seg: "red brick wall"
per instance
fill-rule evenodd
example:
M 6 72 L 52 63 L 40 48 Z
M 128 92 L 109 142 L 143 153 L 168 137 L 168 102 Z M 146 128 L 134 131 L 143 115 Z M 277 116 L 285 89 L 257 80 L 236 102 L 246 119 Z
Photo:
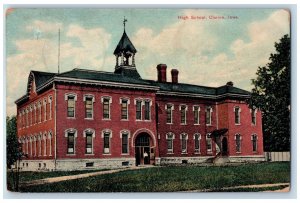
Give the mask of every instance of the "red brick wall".
M 224 123 L 224 125 L 219 125 L 220 128 L 228 126 L 228 145 L 229 155 L 239 156 L 240 155 L 263 155 L 263 138 L 262 133 L 261 112 L 257 111 L 256 121 L 256 125 L 251 124 L 251 114 L 250 110 L 245 102 L 236 101 L 232 101 L 228 101 L 225 103 L 219 105 L 221 110 L 226 106 L 227 108 L 227 115 L 222 116 L 220 115 L 220 119 L 219 124 Z M 237 153 L 235 147 L 235 141 L 234 137 L 238 132 L 242 137 L 241 153 Z M 234 107 L 238 105 L 241 109 L 240 116 L 241 116 L 240 121 L 241 119 L 240 125 L 235 125 L 235 120 Z M 258 138 L 258 142 L 257 146 L 258 148 L 257 152 L 252 152 L 252 146 L 251 135 L 256 134 Z M 224 118 L 223 122 L 221 117 L 229 119 L 226 121 Z M 226 110 L 225 109 L 224 114 L 226 114 Z M 222 114 L 224 112 L 220 112 L 219 114 Z M 227 126 L 226 123 L 227 122 Z
M 155 108 L 155 93 L 151 92 L 138 90 L 114 89 L 99 87 L 92 87 L 61 85 L 57 85 L 57 144 L 58 142 L 57 151 L 57 158 L 106 158 L 129 157 L 134 157 L 135 153 L 133 147 L 132 149 L 133 136 L 136 131 L 140 129 L 149 129 L 156 137 Z M 136 121 L 136 110 L 134 102 L 135 98 L 152 99 L 151 114 L 151 121 Z M 73 128 L 77 130 L 76 147 L 76 155 L 67 155 L 67 139 L 65 136 L 65 129 Z M 83 135 L 84 130 L 88 128 L 95 129 L 95 138 L 93 138 L 93 155 L 85 155 L 85 139 Z M 75 113 L 75 119 L 71 118 L 67 118 L 67 102 L 65 99 L 65 93 L 73 93 L 77 94 L 76 108 Z M 93 104 L 93 119 L 91 120 L 85 119 L 85 107 L 83 99 L 85 94 L 90 94 L 94 95 L 95 101 Z M 129 149 L 129 155 L 121 155 L 121 144 L 120 131 L 123 130 L 130 130 Z M 103 138 L 101 137 L 103 129 L 108 129 L 112 130 L 112 138 L 110 142 L 110 147 L 111 155 L 103 155 Z M 113 99 L 110 107 L 111 115 L 111 120 L 103 120 L 102 117 L 103 113 L 101 99 L 102 96 L 109 96 Z M 121 113 L 120 98 L 124 97 L 129 98 L 130 102 L 128 106 L 129 117 L 128 121 L 121 121 Z M 156 146 L 156 154 L 158 150 Z
M 32 143 L 32 156 L 30 156 L 31 146 L 30 142 L 28 145 L 28 159 L 54 159 L 54 151 L 55 141 L 54 137 L 55 131 L 55 95 L 53 89 L 49 89 L 41 94 L 36 94 L 30 93 L 30 100 L 25 103 L 17 107 L 17 120 L 18 138 L 24 138 L 24 137 L 28 138 L 28 137 L 42 133 L 43 137 L 46 131 L 47 135 L 46 148 L 46 156 L 44 156 L 44 139 L 42 139 L 41 144 L 41 156 L 38 156 L 39 149 L 39 141 L 36 141 L 36 146 L 37 144 L 36 151 L 37 149 L 36 156 L 34 156 L 35 152 L 34 151 L 34 143 Z M 28 124 L 23 128 L 22 122 L 19 115 L 19 112 L 28 107 L 40 101 L 42 102 L 41 113 L 42 111 L 41 122 L 39 122 L 39 114 L 37 109 L 36 116 L 36 123 L 34 117 L 34 110 L 28 114 Z M 48 99 L 47 100 L 47 107 L 46 105 L 47 116 L 46 121 L 44 115 L 44 105 L 43 107 L 44 98 Z M 48 137 L 49 130 L 52 132 L 51 148 L 50 150 L 50 141 Z M 51 109 L 50 107 L 49 96 L 53 96 L 52 97 Z M 26 121 L 26 115 L 22 116 L 23 122 Z M 25 152 L 26 147 L 26 143 L 23 147 L 23 152 Z M 52 110 L 51 116 L 51 120 L 50 117 L 50 109 Z M 50 152 L 51 149 L 51 153 Z
M 160 108 L 159 112 L 161 112 L 158 117 L 158 132 L 160 135 L 159 146 L 160 152 L 160 156 L 176 157 L 183 156 L 188 156 L 186 157 L 195 156 L 202 156 L 215 154 L 215 146 L 214 141 L 212 145 L 213 149 L 212 153 L 207 154 L 206 143 L 206 134 L 216 129 L 216 111 L 215 102 L 200 100 L 181 98 L 169 97 L 165 97 L 157 96 L 157 102 Z M 182 103 L 188 106 L 187 115 L 187 124 L 185 125 L 180 124 L 180 112 L 179 107 Z M 175 134 L 175 138 L 173 141 L 173 154 L 167 154 L 167 144 L 166 135 L 169 131 Z M 174 104 L 173 117 L 173 124 L 167 124 L 167 114 L 165 109 L 165 105 L 169 103 Z M 212 125 L 208 127 L 205 123 L 205 110 L 206 106 L 210 106 L 213 108 L 212 117 Z M 188 133 L 187 150 L 187 154 L 182 154 L 181 147 L 180 133 Z M 200 150 L 201 154 L 194 154 L 194 133 L 201 133 Z M 199 114 L 200 118 L 200 125 L 194 125 L 193 105 L 197 105 L 200 106 L 200 110 Z
M 160 135 L 159 145 L 160 152 L 160 156 L 176 157 L 181 156 L 199 156 L 212 155 L 207 153 L 206 144 L 206 134 L 216 129 L 224 128 L 228 128 L 228 148 L 230 156 L 251 155 L 263 155 L 263 138 L 262 133 L 261 112 L 257 111 L 256 125 L 251 125 L 251 114 L 250 110 L 245 102 L 234 101 L 228 100 L 221 102 L 220 101 L 216 107 L 215 102 L 211 102 L 207 100 L 201 100 L 170 97 L 157 97 L 157 103 L 159 104 L 160 112 L 158 119 L 158 132 Z M 187 125 L 180 125 L 180 116 L 179 105 L 184 104 L 188 105 L 187 118 Z M 175 138 L 173 144 L 174 154 L 167 154 L 167 144 L 166 135 L 169 131 L 175 134 Z M 173 124 L 166 124 L 167 116 L 165 106 L 168 102 L 174 104 L 173 117 Z M 181 154 L 181 145 L 180 134 L 183 133 L 188 133 L 188 139 L 187 143 L 188 145 L 187 154 Z M 213 106 L 212 119 L 212 125 L 208 127 L 205 123 L 205 106 Z M 201 135 L 200 148 L 201 154 L 194 154 L 194 133 L 200 133 Z M 200 125 L 194 125 L 193 105 L 200 105 Z M 235 144 L 235 134 L 238 133 L 242 135 L 241 153 L 236 153 Z M 238 106 L 241 107 L 241 125 L 235 125 L 235 121 L 234 106 Z M 258 148 L 257 152 L 252 152 L 252 146 L 251 135 L 255 133 L 258 137 Z M 215 145 L 213 141 L 213 156 L 216 152 Z M 218 115 L 218 122 L 217 118 Z

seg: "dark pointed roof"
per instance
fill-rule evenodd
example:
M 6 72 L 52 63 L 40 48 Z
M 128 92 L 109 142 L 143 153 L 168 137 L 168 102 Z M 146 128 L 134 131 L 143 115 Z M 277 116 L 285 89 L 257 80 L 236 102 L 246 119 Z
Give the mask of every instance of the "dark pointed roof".
M 119 54 L 117 53 L 129 51 L 133 53 L 136 53 L 137 51 L 124 30 L 123 34 L 114 52 L 114 55 Z

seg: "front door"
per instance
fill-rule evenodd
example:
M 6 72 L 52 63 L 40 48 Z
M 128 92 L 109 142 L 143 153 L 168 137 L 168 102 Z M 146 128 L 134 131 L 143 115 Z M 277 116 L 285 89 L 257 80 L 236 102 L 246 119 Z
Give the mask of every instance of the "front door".
M 136 138 L 135 145 L 135 151 L 136 165 L 141 165 L 150 164 L 150 136 L 147 134 L 141 134 Z
M 227 139 L 225 136 L 222 140 L 222 155 L 226 155 L 224 156 L 228 155 L 228 146 Z

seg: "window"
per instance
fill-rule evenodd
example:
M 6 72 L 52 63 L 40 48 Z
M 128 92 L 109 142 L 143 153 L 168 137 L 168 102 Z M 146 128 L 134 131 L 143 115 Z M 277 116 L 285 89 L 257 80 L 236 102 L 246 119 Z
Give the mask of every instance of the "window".
M 180 108 L 181 120 L 181 124 L 186 124 L 186 116 L 187 106 L 185 105 L 181 105 Z
M 112 136 L 112 132 L 109 130 L 105 130 L 102 132 L 103 144 L 103 153 L 106 154 L 110 154 L 110 139 Z
M 22 128 L 22 113 L 23 112 L 19 111 L 19 119 L 18 120 L 19 124 L 19 128 Z
M 194 152 L 196 153 L 200 153 L 200 140 L 201 138 L 200 134 L 195 134 L 194 137 Z
M 93 134 L 92 132 L 87 132 L 85 133 L 86 137 L 86 149 L 85 153 L 88 154 L 92 154 L 93 152 L 93 148 L 92 144 Z
M 150 101 L 145 101 L 145 120 L 150 120 Z
M 206 107 L 206 111 L 205 109 L 206 113 L 205 111 L 206 115 L 206 125 L 211 125 L 212 123 L 212 115 L 211 117 L 212 111 L 212 107 Z
M 67 153 L 70 154 L 74 154 L 75 152 L 75 133 L 73 132 L 68 132 L 67 139 Z
M 51 130 L 48 134 L 49 142 L 49 156 L 52 156 L 52 134 Z
M 252 125 L 256 125 L 256 116 L 257 110 L 255 109 L 251 109 L 251 121 Z
M 77 98 L 77 95 L 73 93 L 68 93 L 66 94 L 65 95 L 65 99 L 67 102 L 67 117 L 70 118 L 75 118 L 75 110 Z
M 136 100 L 136 120 L 141 120 L 142 118 L 142 101 L 138 100 Z
M 47 119 L 47 100 L 48 99 L 44 98 L 43 107 L 44 105 L 44 121 L 48 120 Z
M 52 118 L 52 96 L 49 96 L 49 100 L 48 98 L 49 104 L 49 120 L 53 119 Z
M 188 140 L 187 134 L 181 134 L 181 147 L 182 153 L 187 153 L 187 138 Z
M 168 133 L 166 137 L 167 141 L 167 152 L 169 153 L 173 153 L 173 144 L 174 134 L 172 133 Z
M 252 148 L 253 152 L 257 152 L 257 134 L 256 136 L 255 134 L 251 136 L 252 144 Z
M 103 109 L 103 119 L 110 119 L 110 99 L 109 97 L 105 98 L 107 97 L 103 98 L 102 97 Z
M 29 125 L 29 120 L 28 116 L 29 112 L 27 107 L 25 113 L 26 111 L 26 127 L 30 126 Z
M 42 105 L 41 100 L 38 104 L 38 107 L 39 111 L 38 109 L 39 113 L 39 124 L 41 122 L 42 116 Z
M 199 115 L 200 107 L 198 106 L 194 106 L 193 108 L 194 120 L 194 124 L 197 124 L 195 125 L 199 124 Z
M 128 132 L 122 132 L 121 136 L 122 134 L 122 154 L 128 154 Z
M 93 97 L 89 96 L 85 96 L 84 98 L 85 104 L 85 118 L 91 118 L 92 120 L 93 116 Z
M 25 118 L 25 110 L 24 108 L 22 115 L 22 122 L 23 124 L 22 125 L 23 129 L 26 125 L 25 121 L 26 123 Z
M 31 104 L 30 109 L 30 127 L 33 123 L 33 107 Z
M 241 139 L 242 139 L 240 134 L 236 134 L 235 137 L 236 152 L 240 153 L 241 151 Z
M 126 99 L 121 99 L 121 119 L 123 120 L 127 120 L 128 118 L 128 100 Z
M 29 140 L 30 140 L 30 157 L 34 156 L 33 155 L 32 150 L 33 152 L 33 137 L 31 136 Z
M 171 104 L 167 104 L 166 106 L 167 120 L 167 124 L 172 124 L 172 115 L 173 105 Z
M 36 158 L 37 154 L 37 136 L 34 136 L 33 140 L 34 142 L 34 155 Z
M 44 142 L 44 156 L 48 155 L 47 154 L 47 134 L 46 131 L 43 138 Z
M 37 122 L 36 112 L 37 110 L 37 104 L 34 104 L 34 124 L 38 123 Z
M 42 152 L 42 137 L 41 133 L 38 137 L 39 143 L 39 151 L 38 156 L 41 156 Z
M 210 152 L 211 154 L 212 150 L 212 141 L 211 134 L 210 133 L 206 135 L 206 142 L 207 152 Z
M 240 107 L 234 107 L 235 119 L 235 124 L 240 124 L 240 114 L 241 110 Z

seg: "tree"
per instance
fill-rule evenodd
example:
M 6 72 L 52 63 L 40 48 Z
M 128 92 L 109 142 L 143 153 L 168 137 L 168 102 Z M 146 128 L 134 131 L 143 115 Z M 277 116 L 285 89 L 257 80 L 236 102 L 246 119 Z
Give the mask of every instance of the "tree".
M 15 116 L 10 117 L 12 118 L 8 117 L 6 119 L 6 124 L 7 132 L 6 141 L 7 159 L 7 168 L 10 168 L 12 164 L 13 164 L 17 161 L 18 157 L 19 149 L 19 144 L 17 138 L 17 120 Z
M 265 151 L 283 151 L 290 150 L 290 73 L 291 67 L 290 38 L 288 35 L 284 35 L 279 42 L 275 42 L 276 53 L 271 53 L 269 60 L 271 61 L 263 67 L 258 67 L 257 78 L 251 80 L 254 87 L 252 90 L 252 95 L 250 101 L 250 107 L 254 108 L 258 108 L 262 110 L 264 141 Z

